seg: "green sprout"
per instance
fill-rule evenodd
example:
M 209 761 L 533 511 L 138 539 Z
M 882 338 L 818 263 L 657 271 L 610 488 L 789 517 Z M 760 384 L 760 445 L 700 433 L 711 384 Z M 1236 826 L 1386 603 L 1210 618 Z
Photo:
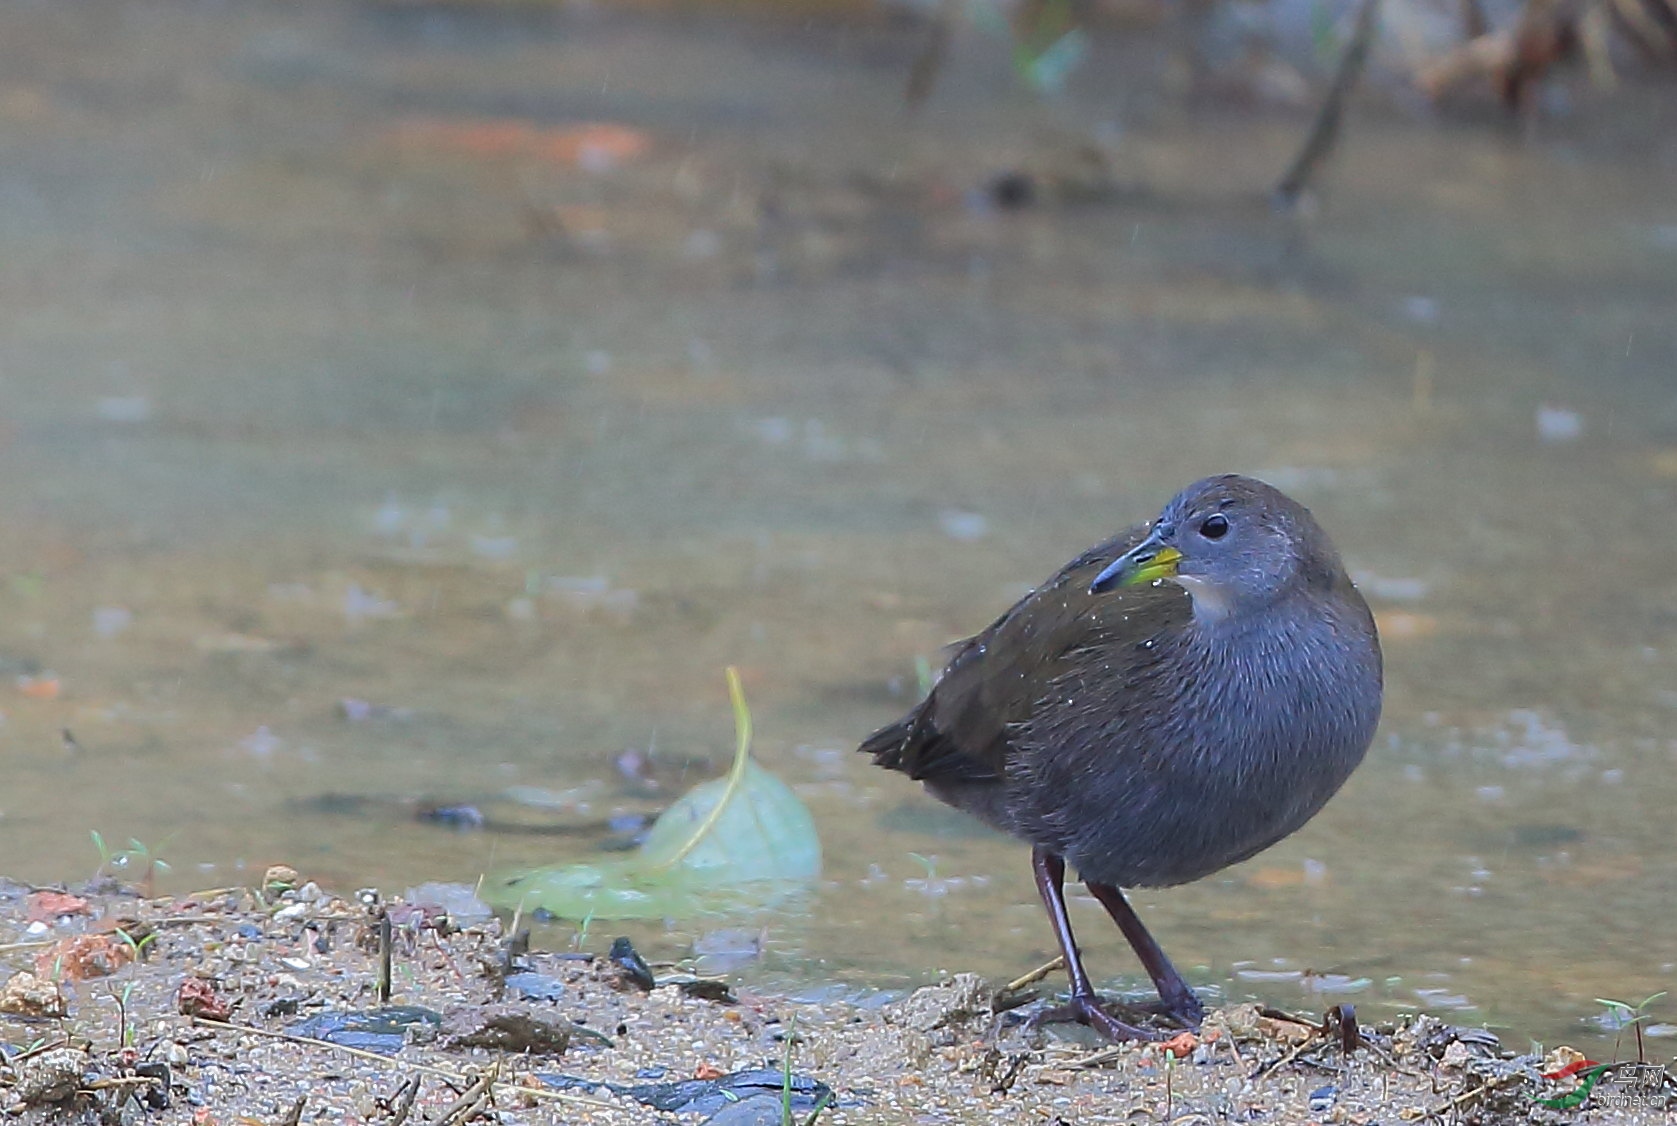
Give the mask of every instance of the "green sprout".
M 135 985 L 134 981 L 129 981 L 119 993 L 112 988 L 111 996 L 117 1008 L 119 1028 L 120 1047 L 125 1049 L 133 1047 L 137 1036 L 137 1025 L 129 1019 L 129 1001 Z
M 132 955 L 132 960 L 137 963 L 143 961 L 156 941 L 156 932 L 148 933 L 137 940 L 126 929 L 118 927 L 114 932 L 117 937 L 126 944 Z
M 572 939 L 571 944 L 573 950 L 583 950 L 587 942 L 591 925 L 595 917 L 595 912 L 591 909 L 581 920 L 579 926 Z
M 92 877 L 115 876 L 118 872 L 137 873 L 136 885 L 147 898 L 155 897 L 157 874 L 170 871 L 171 866 L 158 855 L 172 837 L 166 838 L 154 849 L 133 838 L 129 839 L 127 848 L 115 851 L 109 848 L 98 830 L 90 830 L 90 837 L 102 861 Z
M 1635 1005 L 1619 1000 L 1597 997 L 1594 1001 L 1605 1006 L 1614 1017 L 1615 1030 L 1619 1033 L 1615 1041 L 1615 1057 L 1617 1057 L 1623 1029 L 1628 1026 L 1633 1029 L 1636 1038 L 1639 1062 L 1646 1062 L 1643 1032 L 1643 1024 L 1650 1019 L 1652 1014 L 1647 1011 L 1653 1003 L 1662 999 L 1667 995 L 1666 991 L 1660 991 L 1645 998 Z
M 794 1047 L 798 1039 L 796 1027 L 796 1016 L 794 1013 L 787 1030 L 782 1065 L 781 1126 L 795 1126 L 792 1114 L 792 1080 Z M 813 1126 L 820 1114 L 828 1105 L 832 1097 L 831 1091 L 823 1091 L 814 1108 L 804 1120 L 801 1126 Z

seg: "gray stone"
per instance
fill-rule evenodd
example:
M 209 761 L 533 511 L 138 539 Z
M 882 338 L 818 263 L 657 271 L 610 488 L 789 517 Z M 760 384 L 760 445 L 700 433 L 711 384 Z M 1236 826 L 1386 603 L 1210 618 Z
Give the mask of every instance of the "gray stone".
M 773 1095 L 759 1094 L 728 1105 L 706 1120 L 704 1126 L 781 1126 L 783 1109 L 782 1098 Z
M 903 1000 L 886 1007 L 884 1011 L 886 1018 L 893 1023 L 915 1031 L 926 1032 L 967 1022 L 978 1017 L 988 1018 L 991 1013 L 992 991 L 986 980 L 973 973 L 962 973 L 939 985 L 922 988 Z

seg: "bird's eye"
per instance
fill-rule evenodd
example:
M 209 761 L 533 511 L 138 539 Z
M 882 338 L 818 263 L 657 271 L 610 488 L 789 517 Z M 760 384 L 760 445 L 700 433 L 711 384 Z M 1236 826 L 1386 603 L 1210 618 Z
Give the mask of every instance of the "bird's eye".
M 1199 532 L 1204 538 L 1214 540 L 1222 538 L 1229 530 L 1229 522 L 1226 517 L 1220 514 L 1213 514 L 1205 519 L 1199 527 Z

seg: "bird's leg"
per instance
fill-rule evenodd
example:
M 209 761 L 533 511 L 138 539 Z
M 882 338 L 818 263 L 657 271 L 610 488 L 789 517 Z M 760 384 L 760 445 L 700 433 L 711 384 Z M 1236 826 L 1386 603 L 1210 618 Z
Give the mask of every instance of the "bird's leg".
M 1164 1005 L 1165 1013 L 1190 1029 L 1198 1029 L 1204 1016 L 1204 1008 L 1197 996 L 1144 926 L 1117 886 L 1086 881 L 1087 888 L 1102 904 L 1123 933 L 1152 980 Z
M 1033 869 L 1038 890 L 1062 953 L 1071 987 L 1070 1003 L 1067 1009 L 1050 1011 L 1038 1019 L 1075 1019 L 1089 1026 L 1105 1038 L 1115 1041 L 1155 1039 L 1151 1033 L 1118 1020 L 1102 1008 L 1081 961 L 1068 918 L 1063 891 L 1065 864 L 1062 857 L 1040 846 L 1033 849 Z

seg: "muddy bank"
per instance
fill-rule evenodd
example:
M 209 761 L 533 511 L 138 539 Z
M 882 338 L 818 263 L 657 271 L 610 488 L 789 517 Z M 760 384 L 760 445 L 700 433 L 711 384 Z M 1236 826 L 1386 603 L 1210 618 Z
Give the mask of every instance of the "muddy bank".
M 1081 549 L 1204 474 L 1241 469 L 1286 487 L 1334 529 L 1388 639 L 1386 726 L 1375 754 L 1310 828 L 1247 866 L 1136 905 L 1197 985 L 1315 1011 L 1321 973 L 1372 1022 L 1425 1010 L 1609 1053 L 1615 1033 L 1597 1001 L 1677 990 L 1677 885 L 1669 521 L 1649 516 L 1677 505 L 1677 319 L 1672 318 L 1677 101 L 1660 85 L 1584 97 L 1525 136 L 1359 107 L 1315 218 L 1281 222 L 1262 201 L 1309 122 L 1304 112 L 1223 97 L 1185 101 L 1162 37 L 1102 32 L 1061 99 L 1020 91 L 1008 42 L 976 27 L 957 43 L 919 115 L 902 106 L 922 27 L 695 12 L 628 16 L 611 5 L 312 3 L 0 4 L 0 283 L 9 299 L 0 348 L 0 757 L 0 871 L 39 882 L 83 879 L 96 863 L 87 836 L 142 840 L 176 869 L 165 890 L 247 882 L 277 858 L 338 889 L 598 859 L 586 844 L 529 833 L 455 833 L 373 808 L 299 810 L 317 794 L 453 804 L 527 786 L 614 808 L 612 757 L 628 747 L 681 761 L 725 760 L 730 729 L 719 670 L 739 664 L 757 710 L 761 761 L 810 805 L 828 861 L 806 912 L 778 928 L 769 971 L 913 988 L 939 967 L 1007 979 L 1050 954 L 1020 845 L 938 817 L 932 801 L 853 754 L 856 741 L 911 703 L 917 670 Z M 1098 973 L 1134 970 L 1096 904 L 1076 904 Z M 652 927 L 627 933 L 661 957 L 682 946 Z
M 1036 1021 L 1058 985 L 1054 975 L 1006 991 L 967 973 L 915 992 L 812 1003 L 750 992 L 693 964 L 649 965 L 606 933 L 582 934 L 572 950 L 542 951 L 507 937 L 507 921 L 473 912 L 468 896 L 454 895 L 453 916 L 439 904 L 330 894 L 289 869 L 270 869 L 261 888 L 223 888 L 175 898 L 148 898 L 111 882 L 67 891 L 0 882 L 0 1103 L 18 1122 L 153 1123 L 311 1122 L 748 1123 L 1206 1122 L 1219 1120 L 1368 1123 L 1411 1120 L 1665 1123 L 1675 1082 L 1658 1066 L 1599 1067 L 1560 1047 L 1538 1057 L 1508 1050 L 1490 1033 L 1424 1017 L 1357 1030 L 1335 1023 L 1243 1005 L 1217 1010 L 1198 1035 L 1161 1030 L 1161 1043 L 1110 1047 L 1094 1043 L 1081 1028 Z

